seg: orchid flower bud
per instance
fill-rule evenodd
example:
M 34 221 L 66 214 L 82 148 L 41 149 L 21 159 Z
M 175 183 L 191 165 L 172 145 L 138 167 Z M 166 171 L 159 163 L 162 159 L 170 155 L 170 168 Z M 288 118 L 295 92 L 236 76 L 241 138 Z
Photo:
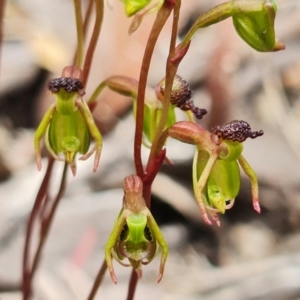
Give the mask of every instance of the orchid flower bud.
M 218 23 L 230 17 L 232 17 L 234 27 L 239 36 L 250 46 L 256 50 L 262 52 L 268 52 L 277 51 L 285 49 L 284 45 L 276 39 L 275 32 L 274 23 L 277 10 L 277 6 L 274 0 L 231 0 L 214 7 L 205 13 L 199 16 L 190 29 L 179 46 L 179 49 L 184 49 L 190 42 L 197 29 L 207 27 L 213 24 Z
M 277 6 L 274 0 L 252 0 L 248 1 L 240 0 L 233 0 L 233 8 L 232 17 L 234 26 L 236 31 L 243 40 L 254 49 L 258 51 L 264 52 L 277 51 L 285 49 L 284 45 L 276 40 L 274 26 L 274 22 L 277 10 Z

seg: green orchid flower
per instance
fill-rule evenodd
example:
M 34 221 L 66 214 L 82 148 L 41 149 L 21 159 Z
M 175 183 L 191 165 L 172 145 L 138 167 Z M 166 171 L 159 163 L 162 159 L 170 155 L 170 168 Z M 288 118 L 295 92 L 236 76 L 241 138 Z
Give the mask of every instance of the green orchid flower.
M 138 176 L 132 175 L 124 179 L 124 192 L 123 207 L 120 213 L 105 247 L 105 257 L 110 274 L 113 282 L 117 283 L 117 279 L 114 270 L 111 258 L 115 258 L 122 266 L 132 266 L 140 279 L 142 275 L 142 266 L 150 263 L 155 258 L 159 245 L 162 251 L 159 272 L 158 283 L 162 278 L 168 253 L 168 246 L 155 220 L 146 205 L 142 196 L 143 188 L 142 180 Z M 129 264 L 122 262 L 128 258 Z
M 178 122 L 166 130 L 162 136 L 162 140 L 171 137 L 186 143 L 196 145 L 196 150 L 193 163 L 193 183 L 194 193 L 204 220 L 208 224 L 212 224 L 208 216 L 208 213 L 219 226 L 220 224 L 218 213 L 224 214 L 226 210 L 232 207 L 236 196 L 238 195 L 240 187 L 240 166 L 249 178 L 251 183 L 253 207 L 259 214 L 260 208 L 258 194 L 258 181 L 255 173 L 242 154 L 243 148 L 243 142 L 248 138 L 254 138 L 263 135 L 263 131 L 252 131 L 248 122 L 235 120 L 223 126 L 216 126 L 211 133 L 199 125 L 191 122 Z
M 75 158 L 77 153 L 84 154 L 78 159 L 85 160 L 95 153 L 94 166 L 94 172 L 97 170 L 99 163 L 102 146 L 102 137 L 94 121 L 93 117 L 87 104 L 81 97 L 84 93 L 82 84 L 79 79 L 63 77 L 51 80 L 49 84 L 49 90 L 55 96 L 56 100 L 45 114 L 34 136 L 34 147 L 36 155 L 37 168 L 41 171 L 41 153 L 40 142 L 43 136 L 45 136 L 45 143 L 50 154 L 56 159 L 62 161 L 66 161 L 70 166 L 74 176 L 76 173 L 76 167 Z M 90 135 L 94 138 L 95 144 L 89 152 L 90 142 Z
M 192 99 L 192 92 L 187 82 L 177 74 L 174 79 L 172 92 L 170 101 L 171 103 L 165 128 L 172 126 L 176 122 L 178 118 L 176 115 L 176 108 L 179 108 L 185 112 L 188 120 L 193 121 L 195 116 L 196 118 L 201 119 L 207 112 L 207 110 L 196 107 L 195 106 Z M 154 93 L 152 89 L 147 89 L 145 94 L 144 107 L 143 134 L 143 145 L 148 148 L 150 148 L 154 139 L 161 116 L 162 106 L 162 102 L 164 101 L 165 79 L 163 79 L 156 85 Z M 129 77 L 121 76 L 112 76 L 100 84 L 95 95 L 93 95 L 91 99 L 95 99 L 97 94 L 98 95 L 105 86 L 120 94 L 133 98 L 133 114 L 136 115 L 136 103 L 138 88 L 138 81 Z
M 187 82 L 183 78 L 176 74 L 174 78 L 171 95 L 171 100 L 170 98 L 171 105 L 168 112 L 167 122 L 166 123 L 165 128 L 171 127 L 174 123 L 178 121 L 178 117 L 176 115 L 176 108 L 178 108 L 185 112 L 188 120 L 194 121 L 194 116 L 198 119 L 202 119 L 202 117 L 208 112 L 204 109 L 202 109 L 195 106 L 192 99 L 192 92 Z M 155 92 L 156 98 L 145 98 L 144 119 L 144 125 L 143 129 L 144 137 L 143 142 L 144 146 L 150 148 L 154 139 L 155 135 L 157 131 L 158 124 L 160 120 L 162 108 L 162 102 L 164 101 L 165 83 L 165 79 L 163 79 L 155 86 Z M 136 103 L 134 103 L 134 114 L 135 110 Z

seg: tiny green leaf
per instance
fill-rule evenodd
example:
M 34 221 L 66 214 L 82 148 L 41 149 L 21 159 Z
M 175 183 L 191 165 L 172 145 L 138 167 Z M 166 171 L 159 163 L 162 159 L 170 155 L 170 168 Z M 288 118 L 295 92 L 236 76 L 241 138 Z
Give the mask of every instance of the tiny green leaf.
M 127 16 L 130 17 L 134 15 L 148 5 L 151 1 L 152 0 L 126 0 L 124 1 L 125 5 L 125 11 Z

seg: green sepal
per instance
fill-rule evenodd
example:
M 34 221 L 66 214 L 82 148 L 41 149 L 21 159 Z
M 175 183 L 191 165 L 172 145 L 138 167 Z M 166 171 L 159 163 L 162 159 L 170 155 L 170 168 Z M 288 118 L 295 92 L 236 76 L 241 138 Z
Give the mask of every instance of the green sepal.
M 56 155 L 63 153 L 70 157 L 66 157 L 67 162 L 72 162 L 77 152 L 84 154 L 88 151 L 90 144 L 90 134 L 86 123 L 80 111 L 76 109 L 71 115 L 66 115 L 55 112 L 51 121 L 49 125 L 47 137 L 47 141 L 46 145 L 51 148 L 49 150 L 51 153 L 51 149 Z
M 197 188 L 198 182 L 208 161 L 209 157 L 209 153 L 205 150 L 198 148 L 196 153 L 195 154 L 194 160 L 197 159 L 197 161 L 194 161 L 193 166 L 194 164 L 193 171 L 194 172 L 196 172 L 197 173 L 193 175 L 193 182 L 194 188 L 198 189 Z M 203 189 L 202 198 L 204 200 L 204 204 L 207 206 L 210 206 L 208 199 L 207 190 L 205 185 L 205 188 Z
M 197 149 L 198 154 L 197 155 L 196 169 L 197 175 L 197 179 L 198 181 L 206 165 L 209 158 L 209 153 L 205 150 L 201 149 Z
M 237 161 L 233 161 L 217 160 L 209 176 L 207 184 L 207 191 L 208 201 L 211 206 L 217 209 L 220 213 L 224 213 L 226 209 L 226 201 L 233 200 L 238 194 L 240 187 L 240 172 L 239 167 Z
M 205 187 L 202 194 L 205 205 L 212 208 L 217 209 L 219 213 L 224 213 L 227 205 L 226 201 L 233 200 L 237 195 L 239 191 L 240 187 L 240 172 L 238 164 L 236 160 L 224 160 L 218 159 L 215 163 L 210 173 Z M 197 159 L 196 166 L 196 176 L 198 182 L 208 161 L 209 157 L 209 153 L 202 149 L 198 149 Z
M 149 144 L 146 142 L 148 142 L 151 144 L 154 139 L 156 131 L 157 123 L 157 117 L 158 109 L 156 105 L 150 105 L 146 103 L 144 106 L 144 114 L 143 131 L 145 139 L 145 145 Z
M 232 17 L 234 26 L 239 36 L 249 45 L 256 50 L 262 52 L 276 51 L 282 49 L 282 45 L 277 45 L 275 35 L 274 22 L 276 14 L 277 8 L 276 4 L 274 0 L 261 0 L 247 1 L 250 3 L 248 5 L 245 1 L 239 0 L 233 1 L 233 6 Z
M 168 114 L 166 125 L 166 129 L 167 128 L 173 125 L 176 121 L 176 117 L 175 110 L 176 106 L 175 105 L 171 105 L 169 109 Z M 161 114 L 161 111 L 160 112 Z
M 150 147 L 154 139 L 159 121 L 161 116 L 161 102 L 157 100 L 153 101 L 148 101 L 146 100 L 144 107 L 144 116 L 143 129 L 144 139 L 143 143 L 146 147 Z M 165 128 L 172 126 L 176 121 L 175 106 L 171 104 L 168 114 L 167 122 Z M 136 113 L 136 101 L 134 101 L 134 105 L 133 108 L 134 116 Z

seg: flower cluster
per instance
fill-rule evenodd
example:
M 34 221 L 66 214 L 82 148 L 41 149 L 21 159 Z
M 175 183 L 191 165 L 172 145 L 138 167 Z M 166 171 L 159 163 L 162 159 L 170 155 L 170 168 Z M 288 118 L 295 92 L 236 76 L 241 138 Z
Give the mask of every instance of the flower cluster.
M 225 213 L 225 210 L 231 208 L 238 193 L 240 188 L 240 177 L 239 164 L 251 181 L 253 205 L 256 211 L 260 213 L 257 178 L 255 173 L 242 154 L 243 148 L 243 143 L 248 137 L 253 138 L 263 135 L 263 131 L 252 131 L 247 122 L 235 120 L 227 124 L 215 127 L 211 133 L 199 125 L 191 122 L 178 122 L 166 130 L 163 138 L 171 137 L 183 142 L 196 145 L 196 150 L 193 163 L 193 179 L 194 193 L 204 220 L 207 224 L 211 224 L 208 213 L 219 226 L 220 224 L 218 213 Z
M 136 271 L 138 278 L 142 276 L 142 265 L 149 264 L 155 257 L 160 247 L 162 253 L 159 270 L 158 283 L 162 278 L 168 253 L 168 246 L 144 199 L 143 190 L 146 184 L 149 198 L 152 183 L 164 160 L 166 151 L 166 140 L 170 137 L 195 146 L 195 154 L 192 168 L 194 193 L 204 220 L 207 224 L 212 224 L 211 219 L 220 226 L 219 213 L 223 214 L 232 207 L 240 189 L 240 167 L 249 178 L 251 183 L 253 207 L 259 214 L 260 210 L 258 194 L 258 184 L 256 174 L 243 156 L 243 142 L 248 138 L 253 139 L 263 135 L 263 131 L 252 131 L 248 122 L 236 120 L 221 126 L 214 127 L 211 132 L 196 123 L 194 118 L 201 119 L 207 114 L 207 110 L 195 106 L 192 97 L 192 92 L 188 83 L 176 73 L 179 63 L 187 52 L 192 37 L 199 28 L 206 27 L 230 17 L 239 36 L 255 50 L 263 52 L 276 51 L 284 49 L 284 45 L 276 40 L 274 26 L 277 7 L 274 0 L 232 0 L 215 7 L 197 19 L 179 45 L 170 47 L 170 55 L 168 59 L 166 76 L 148 94 L 145 89 L 149 65 L 141 69 L 141 82 L 124 76 L 112 76 L 100 84 L 89 101 L 90 106 L 104 87 L 133 98 L 133 113 L 137 118 L 135 146 L 135 163 L 138 176 L 132 175 L 125 178 L 123 205 L 105 248 L 105 258 L 112 280 L 117 283 L 112 260 L 114 259 L 124 266 L 130 266 Z M 55 100 L 43 118 L 34 136 L 34 147 L 36 154 L 37 168 L 41 170 L 41 140 L 45 135 L 45 144 L 50 154 L 57 160 L 66 162 L 71 167 L 72 173 L 76 175 L 76 157 L 78 153 L 82 155 L 79 159 L 84 160 L 95 154 L 93 171 L 97 171 L 102 148 L 102 136 L 95 123 L 88 103 L 83 100 L 84 93 L 84 84 L 80 81 L 81 73 L 79 68 L 73 66 L 64 68 L 62 77 L 50 80 L 48 87 Z M 146 14 L 158 11 L 158 17 L 154 24 L 150 41 L 154 43 L 172 10 L 174 9 L 173 30 L 177 30 L 175 24 L 179 14 L 180 4 L 170 0 L 121 0 L 125 6 L 125 12 L 128 17 L 134 16 L 129 30 L 130 34 L 137 29 Z M 148 163 L 144 171 L 140 155 L 141 142 L 151 149 Z M 175 109 L 180 109 L 186 113 L 186 121 L 179 121 Z M 147 48 L 145 57 L 153 55 L 151 51 Z M 90 150 L 91 136 L 94 141 L 94 145 Z M 176 32 L 171 37 L 175 45 Z M 147 62 L 152 60 L 144 59 L 143 64 Z M 171 82 L 167 89 L 166 82 Z
M 69 164 L 74 175 L 76 174 L 76 167 L 75 158 L 77 153 L 84 154 L 78 159 L 83 160 L 88 158 L 95 152 L 94 171 L 98 168 L 102 146 L 102 137 L 94 121 L 93 117 L 87 104 L 81 97 L 84 95 L 83 86 L 81 82 L 78 78 L 63 77 L 51 80 L 48 86 L 50 92 L 54 95 L 56 100 L 54 104 L 49 108 L 36 131 L 34 139 L 34 144 L 38 169 L 41 170 L 41 154 L 40 141 L 45 134 L 45 143 L 48 150 L 54 158 L 61 161 L 65 161 Z M 90 136 L 94 137 L 95 143 L 93 148 L 89 151 L 90 143 Z

